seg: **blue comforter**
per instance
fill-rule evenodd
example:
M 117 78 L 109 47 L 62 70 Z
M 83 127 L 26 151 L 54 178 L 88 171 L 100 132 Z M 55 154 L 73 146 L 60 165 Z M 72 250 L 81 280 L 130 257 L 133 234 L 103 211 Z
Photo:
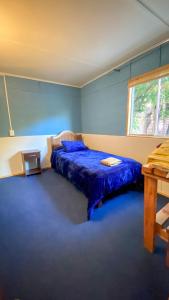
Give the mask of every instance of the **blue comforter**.
M 52 152 L 51 161 L 52 166 L 57 172 L 61 174 L 68 179 L 79 189 L 85 194 L 88 199 L 88 219 L 90 219 L 92 214 L 95 207 L 104 197 L 121 188 L 129 184 L 137 182 L 141 177 L 141 164 L 133 159 L 127 158 L 122 157 L 103 152 L 92 150 L 86 150 L 67 153 L 63 149 L 57 149 Z M 114 157 L 119 159 L 123 162 L 118 165 L 110 167 L 102 165 L 100 162 L 103 158 Z

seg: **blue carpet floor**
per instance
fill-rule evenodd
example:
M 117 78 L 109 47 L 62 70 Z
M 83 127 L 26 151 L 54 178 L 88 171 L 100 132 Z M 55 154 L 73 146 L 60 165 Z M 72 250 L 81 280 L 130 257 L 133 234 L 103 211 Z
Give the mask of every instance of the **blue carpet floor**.
M 86 222 L 87 201 L 83 194 L 76 190 L 72 184 L 52 170 L 48 170 L 41 175 L 26 177 L 16 177 L 0 180 L 0 286 L 6 290 L 6 299 L 37 300 L 147 300 L 167 300 L 169 293 L 169 270 L 165 266 L 165 244 L 157 239 L 158 247 L 153 255 L 149 254 L 143 247 L 143 192 L 130 191 L 117 196 L 104 203 L 102 207 L 96 210 L 92 221 Z M 159 207 L 168 200 L 160 196 Z

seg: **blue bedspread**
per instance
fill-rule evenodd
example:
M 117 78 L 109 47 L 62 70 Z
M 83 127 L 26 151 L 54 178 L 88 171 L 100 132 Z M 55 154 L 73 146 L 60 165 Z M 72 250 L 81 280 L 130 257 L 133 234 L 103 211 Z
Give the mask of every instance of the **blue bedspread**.
M 127 158 L 122 157 L 103 152 L 92 150 L 86 150 L 67 153 L 63 149 L 59 149 L 52 152 L 51 160 L 52 166 L 56 171 L 64 176 L 68 179 L 79 189 L 85 194 L 88 199 L 88 218 L 90 219 L 93 211 L 95 207 L 101 199 L 124 186 L 138 181 L 141 177 L 141 164 L 133 159 Z M 110 167 L 102 165 L 100 162 L 101 159 L 112 157 L 119 158 L 122 162 L 121 164 L 114 166 Z

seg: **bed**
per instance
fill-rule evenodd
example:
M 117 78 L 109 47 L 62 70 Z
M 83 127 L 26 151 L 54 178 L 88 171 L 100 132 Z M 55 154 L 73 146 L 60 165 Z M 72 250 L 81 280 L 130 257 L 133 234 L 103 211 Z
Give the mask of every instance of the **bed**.
M 53 169 L 58 173 L 64 176 L 80 190 L 84 193 L 88 200 L 87 216 L 89 221 L 91 219 L 93 212 L 95 208 L 105 197 L 122 188 L 131 184 L 139 182 L 142 177 L 141 172 L 141 164 L 133 159 L 119 156 L 99 151 L 88 149 L 78 151 L 70 152 L 65 151 L 62 145 L 62 141 L 68 140 L 69 141 L 75 141 L 83 139 L 80 134 L 76 134 L 70 131 L 65 131 L 56 136 L 51 138 L 52 140 L 52 147 L 51 164 Z M 110 167 L 101 164 L 101 160 L 109 157 L 113 157 L 121 160 L 121 164 Z

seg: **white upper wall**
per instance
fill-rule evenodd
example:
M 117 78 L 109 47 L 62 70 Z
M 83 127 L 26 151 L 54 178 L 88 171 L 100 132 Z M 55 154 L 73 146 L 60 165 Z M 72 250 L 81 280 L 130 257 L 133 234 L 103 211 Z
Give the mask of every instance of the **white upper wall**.
M 0 72 L 4 72 L 19 75 L 31 77 L 73 85 L 80 86 L 90 80 L 132 56 L 163 40 L 169 36 L 169 29 L 167 22 L 169 23 L 169 0 L 141 0 L 146 3 L 155 14 L 154 15 L 136 0 L 87 0 L 83 1 L 75 0 L 55 1 L 27 0 L 2 0 L 0 12 Z

